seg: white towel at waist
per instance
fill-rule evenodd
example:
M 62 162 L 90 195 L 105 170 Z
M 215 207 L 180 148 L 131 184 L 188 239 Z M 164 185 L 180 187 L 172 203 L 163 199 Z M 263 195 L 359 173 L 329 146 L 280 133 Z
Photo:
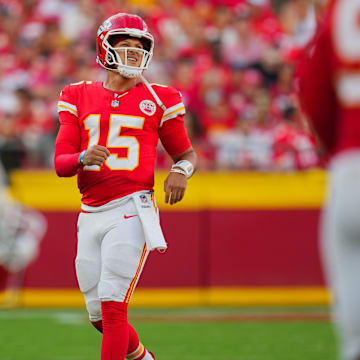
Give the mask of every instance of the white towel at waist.
M 136 193 L 132 194 L 132 197 L 135 203 L 136 208 L 143 227 L 144 231 L 147 248 L 151 251 L 155 249 L 162 250 L 166 250 L 167 246 L 160 224 L 159 215 L 155 206 L 155 201 L 156 200 L 152 201 L 152 193 L 147 191 L 148 192 Z
M 159 215 L 152 200 L 152 192 L 148 191 L 139 191 L 121 198 L 113 200 L 103 205 L 96 207 L 88 206 L 84 204 L 80 205 L 82 210 L 88 212 L 100 212 L 109 210 L 124 205 L 128 200 L 133 200 L 144 232 L 147 249 L 150 251 L 156 249 L 164 251 L 168 248 L 160 225 Z

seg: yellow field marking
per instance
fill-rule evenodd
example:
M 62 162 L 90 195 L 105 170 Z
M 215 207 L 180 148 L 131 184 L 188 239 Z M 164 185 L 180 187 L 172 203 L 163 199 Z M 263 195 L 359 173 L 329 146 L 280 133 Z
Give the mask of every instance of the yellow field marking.
M 132 307 L 164 307 L 209 306 L 264 306 L 268 305 L 281 306 L 329 305 L 331 298 L 327 289 L 323 287 L 212 287 L 208 288 L 142 288 L 136 289 L 130 303 Z M 84 302 L 82 294 L 77 289 L 33 289 L 25 288 L 18 298 L 16 306 L 31 307 L 59 307 L 63 308 L 70 307 L 84 307 Z M 0 296 L 0 305 L 8 294 L 2 293 Z

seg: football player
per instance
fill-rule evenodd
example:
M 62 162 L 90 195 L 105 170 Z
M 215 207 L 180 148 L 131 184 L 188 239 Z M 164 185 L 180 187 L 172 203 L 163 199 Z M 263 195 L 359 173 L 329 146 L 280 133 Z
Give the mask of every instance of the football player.
M 19 297 L 23 286 L 25 270 L 31 262 L 35 260 L 39 253 L 40 243 L 46 231 L 47 225 L 45 217 L 39 212 L 14 201 L 9 195 L 5 180 L 5 173 L 0 162 L 0 292 L 6 289 L 4 303 L 0 303 L 0 306 L 14 306 L 18 305 Z
M 79 189 L 82 195 L 81 211 L 78 221 L 78 244 L 76 262 L 76 273 L 80 289 L 83 293 L 91 322 L 102 334 L 101 360 L 137 359 L 150 360 L 155 358 L 140 342 L 136 332 L 127 321 L 127 309 L 129 301 L 138 281 L 149 252 L 154 249 L 166 249 L 166 244 L 160 227 L 157 208 L 153 192 L 156 149 L 159 138 L 174 162 L 164 185 L 166 203 L 175 204 L 183 199 L 187 183 L 187 179 L 191 177 L 196 166 L 197 157 L 191 145 L 184 126 L 185 109 L 179 92 L 173 88 L 156 84 L 149 84 L 142 74 L 148 67 L 153 54 L 154 40 L 145 23 L 139 16 L 119 13 L 107 19 L 99 28 L 97 34 L 97 61 L 107 72 L 106 82 L 94 82 L 86 81 L 66 86 L 61 93 L 58 107 L 60 126 L 55 149 L 55 168 L 58 175 L 67 177 L 77 175 Z
M 360 236 L 360 30 L 359 26 L 360 10 L 360 0 L 335 0 L 330 3 L 329 11 L 309 52 L 300 69 L 300 92 L 302 103 L 321 142 L 322 147 L 326 149 L 330 158 L 329 167 L 329 183 L 328 198 L 322 215 L 322 250 L 325 272 L 334 297 L 333 308 L 334 317 L 338 330 L 341 347 L 341 359 L 352 360 L 360 360 Z

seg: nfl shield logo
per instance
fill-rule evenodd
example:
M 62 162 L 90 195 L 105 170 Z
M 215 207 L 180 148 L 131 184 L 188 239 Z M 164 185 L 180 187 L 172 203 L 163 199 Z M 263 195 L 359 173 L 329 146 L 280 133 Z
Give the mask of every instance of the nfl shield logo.
M 119 105 L 119 101 L 117 100 L 112 100 L 111 105 L 113 107 L 118 107 Z
M 140 195 L 140 198 L 142 203 L 146 203 L 147 201 L 147 197 L 144 195 Z

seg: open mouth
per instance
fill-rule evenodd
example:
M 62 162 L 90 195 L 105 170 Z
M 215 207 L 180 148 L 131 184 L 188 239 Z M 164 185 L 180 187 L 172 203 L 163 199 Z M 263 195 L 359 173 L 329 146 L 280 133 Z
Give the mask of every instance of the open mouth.
M 133 57 L 129 57 L 127 58 L 128 62 L 128 63 L 133 64 L 137 64 L 138 60 L 137 58 Z

